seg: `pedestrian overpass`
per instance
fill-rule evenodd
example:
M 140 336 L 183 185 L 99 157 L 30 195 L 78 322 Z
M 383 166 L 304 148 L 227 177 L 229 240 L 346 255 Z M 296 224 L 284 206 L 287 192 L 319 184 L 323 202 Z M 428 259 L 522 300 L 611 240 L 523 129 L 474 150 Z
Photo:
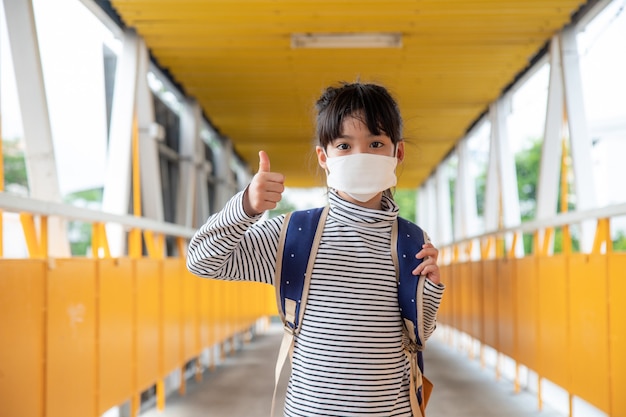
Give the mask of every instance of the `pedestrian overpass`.
M 444 0 L 341 1 L 227 0 L 3 0 L 0 39 L 1 99 L 3 161 L 0 167 L 0 416 L 98 416 L 120 409 L 118 415 L 136 416 L 150 407 L 165 411 L 170 393 L 184 394 L 189 380 L 199 381 L 245 341 L 266 330 L 275 311 L 274 290 L 260 285 L 201 280 L 185 271 L 186 242 L 206 218 L 246 185 L 257 168 L 259 149 L 269 152 L 273 170 L 286 174 L 290 208 L 323 200 L 323 175 L 315 169 L 313 104 L 325 86 L 358 79 L 384 84 L 397 97 L 405 122 L 406 156 L 399 174 L 398 192 L 414 191 L 417 198 L 404 207 L 431 236 L 441 252 L 440 264 L 447 289 L 440 313 L 438 337 L 471 360 L 494 370 L 497 379 L 512 381 L 516 391 L 532 392 L 538 410 L 552 402 L 572 416 L 626 416 L 626 304 L 620 299 L 626 292 L 626 191 L 621 176 L 626 147 L 626 89 L 618 70 L 626 67 L 624 40 L 606 54 L 608 62 L 595 57 L 605 36 L 624 33 L 623 0 Z M 520 132 L 538 130 L 534 163 L 519 159 L 530 147 L 520 143 Z M 605 103 L 617 102 L 599 118 L 595 99 Z M 23 161 L 25 180 L 19 175 L 19 161 Z M 105 35 L 86 35 L 94 27 Z

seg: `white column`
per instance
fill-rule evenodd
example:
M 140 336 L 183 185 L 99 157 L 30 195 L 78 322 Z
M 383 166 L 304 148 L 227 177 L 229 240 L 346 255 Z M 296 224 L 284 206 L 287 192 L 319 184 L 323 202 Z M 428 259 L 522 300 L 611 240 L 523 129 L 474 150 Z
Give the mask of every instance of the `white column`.
M 562 148 L 561 144 L 562 136 L 561 128 L 563 123 L 563 97 L 562 72 L 559 48 L 559 40 L 556 35 L 551 41 L 550 48 L 550 74 L 548 92 L 546 116 L 538 182 L 536 219 L 547 219 L 557 215 L 558 191 L 561 165 Z
M 233 149 L 232 144 L 228 139 L 222 143 L 222 147 L 216 153 L 216 171 L 217 175 L 216 182 L 216 210 L 221 210 L 227 202 L 236 192 L 237 186 L 231 166 L 231 162 L 233 157 Z
M 202 225 L 206 221 L 210 214 L 210 209 L 208 188 L 209 184 L 209 178 L 212 171 L 212 162 L 205 160 L 200 160 L 196 173 L 198 179 L 197 182 L 197 215 L 195 221 L 195 225 L 198 226 Z M 204 157 L 204 152 L 202 154 Z
M 493 125 L 496 109 L 495 104 L 491 104 L 489 116 L 491 120 L 491 131 L 488 163 L 486 180 L 486 184 L 484 208 L 484 222 L 485 232 L 496 232 L 500 226 L 500 201 L 501 197 L 500 188 L 500 179 L 498 169 L 498 162 L 497 160 L 499 152 L 498 148 L 499 144 L 496 134 L 497 130 Z
M 550 48 L 550 70 L 544 135 L 538 179 L 536 219 L 548 219 L 556 216 L 559 197 L 559 183 L 561 171 L 563 111 L 563 84 L 559 40 L 558 36 L 554 36 L 551 41 Z M 553 253 L 553 235 L 548 247 L 548 254 Z M 543 241 L 543 233 L 540 233 L 540 241 Z
M 426 211 L 427 213 L 426 222 L 423 227 L 426 232 L 431 236 L 436 237 L 437 229 L 437 217 L 439 213 L 437 211 L 437 202 L 436 183 L 435 179 L 432 175 L 426 182 L 426 199 L 425 203 L 427 207 Z M 433 242 L 436 243 L 438 246 L 438 242 Z
M 424 182 L 419 188 L 417 192 L 416 213 L 416 223 L 425 229 L 426 227 L 428 214 L 427 213 L 427 207 L 426 200 L 427 202 L 426 187 Z
M 471 171 L 470 159 L 471 158 L 467 136 L 458 143 L 456 150 L 458 159 L 457 173 L 455 186 L 454 229 L 454 236 L 455 240 L 461 240 L 478 234 L 478 222 L 475 177 Z M 474 252 L 471 257 L 479 255 L 478 246 L 474 244 Z
M 133 30 L 127 30 L 124 35 L 123 47 L 122 52 L 117 61 L 114 90 L 113 94 L 107 159 L 102 206 L 103 211 L 116 214 L 128 214 L 130 198 L 132 142 L 132 126 L 135 109 L 137 85 L 139 40 Z M 125 236 L 124 231 L 120 226 L 113 224 L 107 224 L 107 230 L 108 242 L 110 247 L 111 255 L 115 257 L 123 255 L 125 248 Z
M 565 28 L 561 34 L 561 55 L 563 74 L 565 103 L 567 112 L 567 118 L 570 134 L 571 153 L 574 173 L 574 185 L 576 197 L 576 211 L 582 211 L 596 207 L 596 197 L 595 193 L 592 157 L 592 144 L 588 129 L 586 113 L 585 111 L 575 27 L 571 26 Z M 586 221 L 581 224 L 581 251 L 590 252 L 593 245 L 595 226 L 595 221 Z
M 491 136 L 486 191 L 485 214 L 485 228 L 487 232 L 497 231 L 500 227 L 509 227 L 519 225 L 521 221 L 514 156 L 510 150 L 506 128 L 506 116 L 509 111 L 509 97 L 505 96 L 490 105 Z M 523 256 L 523 247 L 519 239 L 515 250 L 516 256 Z M 507 241 L 509 244 L 513 236 L 507 236 Z
M 149 61 L 147 49 L 144 42 L 140 39 L 139 46 L 139 52 L 137 86 L 137 106 L 136 106 L 139 129 L 140 153 L 140 172 L 143 216 L 159 221 L 164 221 L 164 215 L 163 196 L 158 145 L 159 141 L 164 139 L 163 128 L 155 122 L 153 97 L 147 81 L 147 76 L 149 68 Z
M 455 239 L 459 240 L 478 234 L 478 229 L 477 227 L 478 223 L 475 178 L 471 171 L 470 160 L 471 157 L 467 138 L 463 138 L 457 146 L 458 164 L 455 191 Z
M 206 160 L 205 143 L 202 139 L 201 135 L 202 117 L 202 111 L 198 103 L 194 103 L 193 113 L 195 124 L 195 137 L 194 144 L 195 148 L 193 161 L 194 165 L 194 173 L 196 186 L 195 209 L 195 216 L 193 220 L 193 227 L 198 227 L 205 222 L 209 214 L 209 202 L 207 177 L 212 168 L 211 162 Z
M 492 132 L 495 133 L 495 139 L 497 143 L 497 152 L 496 159 L 498 168 L 501 200 L 502 227 L 507 228 L 517 226 L 521 224 L 521 219 L 517 177 L 515 159 L 514 155 L 510 148 L 507 127 L 507 116 L 510 112 L 510 97 L 508 94 L 498 100 L 492 108 L 496 110 L 492 114 Z M 523 249 L 522 240 L 518 238 L 515 250 L 516 256 L 523 257 Z M 507 248 L 512 240 L 512 235 L 507 237 Z
M 23 125 L 24 137 L 26 145 L 25 159 L 31 198 L 61 203 L 62 197 L 60 192 L 56 162 L 41 60 L 33 9 L 32 0 L 3 0 L 9 40 L 11 46 L 12 56 Z M 48 223 L 49 231 L 49 255 L 53 257 L 66 257 L 70 255 L 69 242 L 67 237 L 66 222 L 58 218 L 50 218 Z
M 198 190 L 198 175 L 197 166 L 204 154 L 200 141 L 199 135 L 200 123 L 200 110 L 198 104 L 192 100 L 186 100 L 184 104 L 181 108 L 180 131 L 180 148 L 179 152 L 181 157 L 179 168 L 179 177 L 177 207 L 176 213 L 177 223 L 190 227 L 196 227 L 195 220 L 197 212 Z
M 433 230 L 432 238 L 437 240 L 438 245 L 450 244 L 453 240 L 452 231 L 451 201 L 450 196 L 450 187 L 449 183 L 450 179 L 448 173 L 448 167 L 445 161 L 439 165 L 435 173 L 436 183 L 436 195 L 437 215 L 435 219 L 437 226 L 436 230 Z
M 236 175 L 237 185 L 237 191 L 244 190 L 251 181 L 254 174 L 250 172 L 249 168 L 245 165 L 239 164 L 236 169 L 237 173 Z

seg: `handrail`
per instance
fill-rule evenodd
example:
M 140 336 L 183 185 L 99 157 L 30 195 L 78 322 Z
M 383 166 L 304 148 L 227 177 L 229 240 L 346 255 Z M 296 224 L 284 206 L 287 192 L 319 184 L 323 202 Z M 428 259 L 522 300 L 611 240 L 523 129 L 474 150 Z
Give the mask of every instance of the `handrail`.
M 534 220 L 517 225 L 486 232 L 476 235 L 447 243 L 446 245 L 454 245 L 495 236 L 501 236 L 506 234 L 523 232 L 532 233 L 539 230 L 569 225 L 586 221 L 619 216 L 626 216 L 626 203 L 623 203 L 581 211 L 574 211 L 558 214 L 548 219 Z
M 37 215 L 52 216 L 56 216 L 71 220 L 75 220 L 96 223 L 115 223 L 130 229 L 138 228 L 136 229 L 148 230 L 170 236 L 190 238 L 195 234 L 195 229 L 171 223 L 162 222 L 142 217 L 137 217 L 129 215 L 120 215 L 84 208 L 74 206 L 67 204 L 40 200 L 19 196 L 4 192 L 0 192 L 0 209 L 11 212 L 26 212 Z
M 27 212 L 39 215 L 57 216 L 72 220 L 77 220 L 89 222 L 106 222 L 117 223 L 130 229 L 135 228 L 149 230 L 171 236 L 190 238 L 194 235 L 196 229 L 171 223 L 163 222 L 141 217 L 136 217 L 129 215 L 119 215 L 90 209 L 82 208 L 66 204 L 44 201 L 20 196 L 0 191 L 0 209 L 15 212 Z M 542 229 L 563 226 L 590 220 L 626 215 L 626 203 L 612 205 L 581 211 L 574 211 L 558 214 L 551 218 L 531 221 L 493 231 L 489 231 L 476 235 L 451 242 L 447 245 L 466 243 L 474 240 L 513 233 L 524 232 L 531 233 Z

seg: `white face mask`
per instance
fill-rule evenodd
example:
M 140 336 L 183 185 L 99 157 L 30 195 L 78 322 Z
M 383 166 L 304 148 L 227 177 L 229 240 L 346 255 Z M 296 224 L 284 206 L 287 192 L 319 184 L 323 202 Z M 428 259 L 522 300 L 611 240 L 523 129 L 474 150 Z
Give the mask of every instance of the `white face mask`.
M 397 158 L 393 157 L 366 153 L 358 153 L 349 155 L 334 157 L 327 157 L 326 163 L 328 171 L 327 174 L 327 185 L 332 188 L 345 193 L 356 200 L 363 202 L 369 201 L 379 193 L 387 189 L 396 185 L 397 181 L 395 171 L 397 164 Z

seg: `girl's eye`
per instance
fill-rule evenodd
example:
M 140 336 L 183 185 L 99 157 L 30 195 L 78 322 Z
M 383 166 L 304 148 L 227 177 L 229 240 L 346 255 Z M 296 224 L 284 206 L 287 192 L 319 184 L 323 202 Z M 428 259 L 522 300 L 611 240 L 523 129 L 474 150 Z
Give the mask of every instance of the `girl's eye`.
M 372 142 L 370 146 L 373 148 L 380 148 L 384 146 L 385 145 L 381 142 L 375 141 L 377 142 Z
M 349 149 L 349 145 L 345 143 L 341 143 L 337 145 L 336 144 L 336 148 L 340 150 L 345 150 Z

